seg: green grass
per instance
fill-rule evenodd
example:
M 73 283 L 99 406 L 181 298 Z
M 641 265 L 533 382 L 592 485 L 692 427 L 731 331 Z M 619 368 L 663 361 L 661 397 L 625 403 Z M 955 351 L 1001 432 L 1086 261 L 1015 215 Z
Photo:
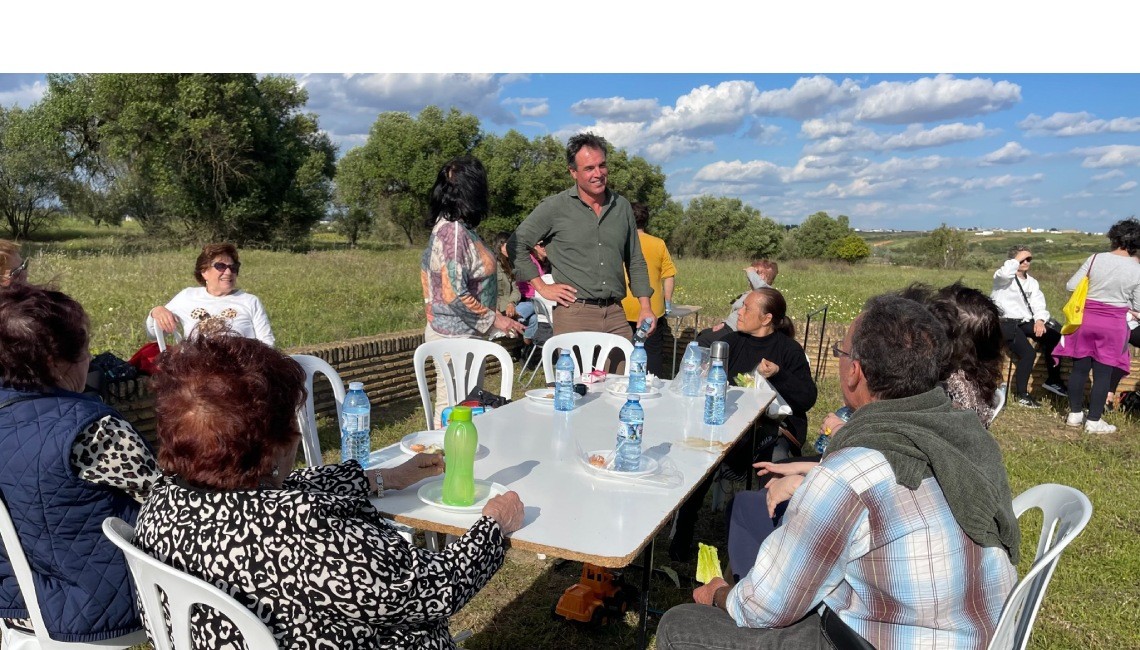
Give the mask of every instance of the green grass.
M 1121 430 L 1110 436 L 1090 436 L 1062 425 L 1066 405 L 1055 403 L 1053 407 L 1029 412 L 1010 405 L 992 428 L 1003 449 L 1014 494 L 1038 483 L 1059 482 L 1082 489 L 1096 508 L 1090 526 L 1063 556 L 1043 604 L 1031 641 L 1030 648 L 1140 648 L 1140 529 L 1132 498 L 1140 488 L 1140 426 L 1113 413 L 1106 417 Z M 347 250 L 337 238 L 322 234 L 310 254 L 244 251 L 241 286 L 263 299 L 281 347 L 289 347 L 423 326 L 418 267 L 421 250 L 387 242 L 366 242 L 357 250 Z M 156 249 L 133 225 L 118 229 L 68 224 L 66 230 L 25 246 L 32 260 L 32 281 L 52 280 L 83 303 L 91 316 L 93 352 L 109 349 L 126 357 L 144 341 L 143 324 L 147 311 L 192 283 L 190 273 L 197 249 Z M 811 309 L 829 303 L 833 322 L 849 321 L 868 297 L 918 280 L 938 286 L 959 279 L 988 293 L 992 274 L 1011 242 L 1029 239 L 1041 263 L 1036 270 L 1051 309 L 1056 313 L 1067 296 L 1063 284 L 1087 253 L 1104 248 L 1104 238 L 1005 235 L 971 245 L 986 264 L 978 269 L 956 271 L 871 264 L 852 266 L 794 261 L 783 263 L 776 284 L 788 298 L 790 314 L 798 321 Z M 561 590 L 577 581 L 579 567 L 512 551 L 502 572 L 452 620 L 452 631 L 473 630 L 467 648 L 633 647 L 636 638 L 632 613 L 622 623 L 593 631 L 550 620 L 549 609 Z M 678 286 L 674 302 L 702 305 L 708 322 L 724 316 L 731 300 L 747 286 L 741 270 L 746 261 L 714 261 L 678 259 Z M 387 445 L 424 425 L 418 399 L 384 407 L 374 412 L 374 445 Z M 695 564 L 670 562 L 664 552 L 668 541 L 659 535 L 657 565 L 673 569 L 681 578 L 680 588 L 665 578 L 654 578 L 653 605 L 660 608 L 689 601 Z M 813 425 L 840 401 L 833 379 L 821 382 L 819 403 L 810 415 Z M 704 511 L 700 526 L 703 541 L 723 544 L 723 516 Z M 1026 518 L 1022 557 L 1033 557 L 1039 522 Z M 326 460 L 337 460 L 335 424 L 324 422 Z M 908 236 L 872 238 L 877 247 L 903 245 Z

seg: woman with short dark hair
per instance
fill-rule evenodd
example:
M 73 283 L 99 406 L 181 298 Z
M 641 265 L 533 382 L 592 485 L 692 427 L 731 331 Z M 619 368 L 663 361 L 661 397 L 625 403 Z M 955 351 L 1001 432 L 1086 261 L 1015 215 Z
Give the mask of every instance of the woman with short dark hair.
M 1131 362 L 1127 347 L 1129 336 L 1127 318 L 1129 311 L 1140 311 L 1140 231 L 1140 223 L 1132 217 L 1115 223 L 1107 233 L 1112 250 L 1107 253 L 1090 255 L 1067 283 L 1065 288 L 1072 292 L 1084 277 L 1088 276 L 1088 291 L 1084 307 L 1083 321 L 1075 332 L 1064 337 L 1053 353 L 1055 357 L 1069 357 L 1073 359 L 1068 388 L 1070 412 L 1066 419 L 1067 426 L 1080 427 L 1083 420 L 1085 432 L 1100 434 L 1116 432 L 1116 427 L 1102 420 L 1114 368 L 1127 373 Z M 1084 412 L 1084 394 L 1090 371 L 1093 377 L 1087 417 Z
M 416 548 L 402 538 L 371 504 L 370 497 L 386 489 L 401 489 L 444 470 L 439 455 L 421 454 L 395 469 L 363 469 L 356 461 L 292 470 L 300 438 L 294 412 L 305 400 L 304 373 L 292 358 L 255 340 L 225 335 L 194 338 L 160 357 L 161 373 L 154 377 L 162 475 L 139 515 L 134 544 L 159 560 L 217 586 L 251 610 L 272 630 L 281 648 L 452 648 L 447 619 L 476 594 L 502 564 L 506 547 L 505 536 L 520 527 L 524 508 L 514 492 L 492 498 L 468 532 L 439 553 Z M 190 615 L 194 650 L 240 646 L 240 637 L 222 616 L 203 608 Z
M 229 243 L 213 243 L 205 245 L 196 260 L 193 277 L 200 286 L 185 288 L 164 306 L 156 306 L 150 312 L 146 321 L 148 335 L 154 337 L 156 327 L 167 333 L 174 333 L 181 327 L 182 334 L 187 338 L 196 333 L 209 335 L 224 329 L 249 338 L 255 338 L 269 345 L 275 345 L 275 340 L 266 311 L 257 297 L 237 288 L 237 279 L 242 265 L 236 247 Z
M 0 289 L 0 491 L 16 527 L 37 584 L 37 599 L 50 636 L 60 641 L 89 642 L 125 635 L 140 629 L 126 565 L 119 551 L 103 536 L 100 525 L 107 516 L 134 522 L 141 501 L 158 475 L 154 458 L 147 443 L 114 409 L 83 393 L 90 361 L 87 315 L 77 302 L 61 292 L 31 285 L 18 284 Z M 5 553 L 0 552 L 0 615 L 7 625 L 32 631 L 24 600 L 17 587 Z
M 487 214 L 489 201 L 486 175 L 483 165 L 476 157 L 464 156 L 449 161 L 440 170 L 429 196 L 430 214 L 426 224 L 432 231 L 421 259 L 421 276 L 426 322 L 424 342 L 452 338 L 492 338 L 497 335 L 522 334 L 524 325 L 496 310 L 498 294 L 496 253 L 481 240 L 475 229 Z M 448 406 L 443 374 L 437 372 L 434 420 L 438 425 L 443 409 Z

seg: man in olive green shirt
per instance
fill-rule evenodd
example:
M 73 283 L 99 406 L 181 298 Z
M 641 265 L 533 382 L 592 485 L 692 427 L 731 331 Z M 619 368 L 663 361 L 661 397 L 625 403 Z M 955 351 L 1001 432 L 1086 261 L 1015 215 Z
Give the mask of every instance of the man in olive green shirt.
M 628 270 L 630 291 L 640 304 L 639 322 L 649 318 L 654 329 L 657 321 L 650 305 L 651 288 L 631 206 L 627 199 L 607 190 L 606 140 L 591 133 L 574 135 L 567 144 L 568 168 L 576 186 L 544 199 L 515 231 L 508 243 L 508 251 L 514 262 L 518 281 L 529 281 L 540 295 L 561 305 L 554 315 L 554 334 L 578 331 L 595 331 L 612 333 L 631 340 L 631 334 L 621 302 L 626 293 L 625 275 Z M 529 259 L 529 250 L 540 241 L 544 241 L 554 283 L 545 282 Z

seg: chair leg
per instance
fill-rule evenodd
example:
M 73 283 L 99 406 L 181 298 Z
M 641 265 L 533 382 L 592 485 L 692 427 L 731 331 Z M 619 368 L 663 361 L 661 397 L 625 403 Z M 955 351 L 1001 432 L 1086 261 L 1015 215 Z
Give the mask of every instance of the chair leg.
M 537 348 L 537 346 L 532 343 L 529 347 L 529 351 L 526 357 L 525 361 L 522 362 L 520 369 L 519 376 L 516 383 L 521 383 L 523 376 L 528 365 L 532 359 Z
M 538 371 L 541 367 L 542 358 L 540 356 L 538 362 L 531 375 L 524 387 L 529 387 L 533 381 Z M 533 356 L 536 350 L 541 352 L 542 348 L 539 346 L 533 346 L 530 357 L 529 355 L 527 364 Z M 523 370 L 525 373 L 526 364 L 524 364 Z M 521 372 L 520 374 L 520 383 L 521 381 Z

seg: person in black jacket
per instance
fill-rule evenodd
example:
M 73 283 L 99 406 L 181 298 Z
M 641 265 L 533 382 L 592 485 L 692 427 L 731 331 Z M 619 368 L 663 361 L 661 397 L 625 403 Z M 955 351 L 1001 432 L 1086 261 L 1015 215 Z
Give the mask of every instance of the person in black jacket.
M 786 301 L 779 291 L 769 286 L 749 292 L 739 313 L 737 331 L 723 339 L 730 347 L 725 369 L 731 384 L 736 385 L 738 375 L 759 372 L 791 407 L 793 412 L 783 424 L 802 446 L 806 438 L 808 412 L 816 402 L 817 390 L 804 350 L 794 339 L 794 325 L 786 313 Z M 712 483 L 714 473 L 700 485 L 679 509 L 674 536 L 669 551 L 672 558 L 682 561 L 692 556 L 693 537 L 697 514 Z M 724 461 L 735 472 L 743 476 L 751 470 L 754 431 L 750 431 L 729 451 Z

